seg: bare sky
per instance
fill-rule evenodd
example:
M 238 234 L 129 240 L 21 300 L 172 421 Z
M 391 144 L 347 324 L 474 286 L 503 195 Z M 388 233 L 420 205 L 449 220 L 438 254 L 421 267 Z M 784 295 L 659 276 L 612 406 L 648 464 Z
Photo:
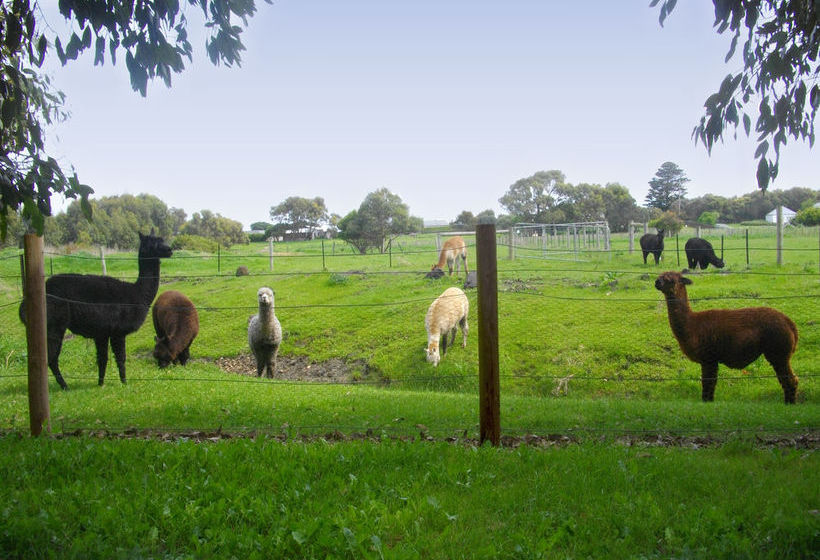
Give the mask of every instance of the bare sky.
M 571 184 L 621 182 L 642 206 L 650 180 L 664 161 L 676 162 L 690 178 L 689 197 L 711 193 L 731 197 L 756 190 L 754 144 L 742 133 L 714 149 L 711 157 L 690 139 L 706 98 L 740 62 L 723 63 L 730 39 L 714 32 L 711 2 L 681 2 L 662 28 L 647 1 L 433 0 L 277 0 L 273 6 L 257 0 L 259 11 L 242 37 L 247 48 L 240 68 L 213 67 L 206 57 L 198 10 L 187 7 L 195 59 L 169 90 L 160 82 L 150 84 L 147 99 L 131 90 L 124 60 L 94 68 L 91 53 L 61 69 L 55 56 L 50 69 L 58 88 L 66 93 L 71 119 L 50 131 L 49 148 L 100 196 L 147 193 L 189 213 L 207 209 L 244 223 L 270 220 L 269 209 L 290 196 L 323 197 L 330 212 L 344 215 L 359 205 L 368 193 L 384 186 L 400 196 L 416 217 L 452 221 L 463 210 L 504 212 L 498 201 L 511 184 L 540 170 L 560 169 Z M 820 159 L 802 143 L 791 143 L 781 153 L 781 170 L 772 188 L 820 187 Z M 65 29 L 55 7 L 45 16 L 52 29 Z

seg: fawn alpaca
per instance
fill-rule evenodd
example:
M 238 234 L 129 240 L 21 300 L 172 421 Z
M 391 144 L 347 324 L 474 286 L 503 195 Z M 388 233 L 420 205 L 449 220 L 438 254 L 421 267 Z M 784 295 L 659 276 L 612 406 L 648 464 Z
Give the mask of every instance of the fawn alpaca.
M 718 309 L 695 312 L 690 309 L 686 288 L 692 281 L 676 272 L 666 272 L 658 276 L 654 286 L 665 295 L 670 325 L 683 353 L 691 360 L 702 365 L 702 401 L 712 401 L 717 380 L 718 365 L 722 363 L 733 369 L 743 369 L 762 354 L 773 367 L 784 393 L 785 403 L 791 404 L 795 403 L 798 380 L 791 369 L 790 362 L 798 341 L 798 331 L 793 321 L 783 313 L 767 307 L 732 309 Z
M 431 267 L 431 272 L 438 270 L 443 276 L 443 268 L 446 262 L 449 272 L 452 277 L 454 266 L 457 277 L 459 274 L 459 258 L 463 262 L 465 275 L 468 273 L 466 244 L 464 240 L 461 236 L 455 236 L 446 240 L 442 246 L 439 257 L 439 262 Z

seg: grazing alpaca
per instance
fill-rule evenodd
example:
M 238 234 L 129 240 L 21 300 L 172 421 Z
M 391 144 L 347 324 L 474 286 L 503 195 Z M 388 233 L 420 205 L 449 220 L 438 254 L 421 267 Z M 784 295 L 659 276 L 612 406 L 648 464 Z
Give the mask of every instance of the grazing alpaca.
M 664 250 L 664 229 L 659 229 L 657 234 L 644 234 L 639 241 L 642 251 L 644 265 L 646 264 L 648 254 L 653 254 L 656 266 L 658 264 L 663 250 Z
M 468 273 L 467 260 L 467 251 L 464 239 L 460 236 L 455 236 L 446 240 L 442 247 L 440 254 L 438 263 L 432 266 L 431 271 L 427 276 L 436 278 L 443 276 L 443 268 L 446 262 L 449 272 L 452 277 L 454 266 L 457 277 L 459 274 L 459 257 L 463 262 L 465 275 Z M 440 275 L 437 271 L 441 271 Z
M 695 269 L 698 265 L 702 269 L 706 269 L 710 263 L 719 269 L 725 266 L 724 261 L 718 258 L 715 253 L 711 244 L 705 239 L 695 237 L 688 240 L 685 245 L 685 250 L 689 269 Z
M 272 378 L 275 372 L 277 355 L 282 339 L 282 331 L 280 323 L 274 313 L 274 293 L 269 287 L 263 287 L 258 290 L 257 296 L 258 300 L 258 314 L 250 318 L 248 328 L 248 338 L 250 347 L 255 357 L 257 366 L 257 376 L 261 377 L 264 371 L 267 378 Z
M 446 353 L 448 344 L 447 335 L 451 334 L 450 345 L 454 343 L 457 327 L 461 326 L 462 334 L 462 347 L 466 347 L 468 331 L 468 323 L 469 301 L 461 289 L 454 287 L 449 287 L 430 305 L 425 318 L 425 325 L 428 335 L 428 344 L 426 352 L 427 360 L 437 366 L 442 356 Z M 442 348 L 439 353 L 439 344 Z
M 46 281 L 46 303 L 48 364 L 56 380 L 63 390 L 68 388 L 60 371 L 58 362 L 66 328 L 78 335 L 95 340 L 99 378 L 99 385 L 103 385 L 108 359 L 108 347 L 109 341 L 115 356 L 122 384 L 126 384 L 126 372 L 125 365 L 126 353 L 125 336 L 139 329 L 143 323 L 159 287 L 160 259 L 172 256 L 172 251 L 162 238 L 154 236 L 153 232 L 146 236 L 139 233 L 140 243 L 138 253 L 138 279 L 134 284 L 106 276 L 70 274 L 61 274 L 53 276 Z M 21 303 L 20 314 L 24 323 L 24 307 Z
M 184 366 L 190 357 L 190 347 L 199 330 L 199 322 L 197 310 L 192 302 L 182 292 L 170 290 L 161 294 L 157 299 L 152 308 L 152 318 L 156 334 L 153 355 L 161 369 L 172 363 L 178 363 Z
M 775 309 L 764 307 L 693 312 L 689 305 L 686 288 L 692 281 L 676 272 L 665 272 L 657 278 L 654 286 L 664 294 L 667 302 L 669 320 L 673 333 L 685 355 L 694 362 L 701 364 L 702 372 L 702 401 L 713 401 L 719 362 L 736 369 L 744 368 L 762 354 L 773 367 L 784 392 L 785 403 L 794 404 L 799 379 L 793 374 L 790 364 L 790 359 L 796 348 L 798 337 L 796 325 L 790 318 Z

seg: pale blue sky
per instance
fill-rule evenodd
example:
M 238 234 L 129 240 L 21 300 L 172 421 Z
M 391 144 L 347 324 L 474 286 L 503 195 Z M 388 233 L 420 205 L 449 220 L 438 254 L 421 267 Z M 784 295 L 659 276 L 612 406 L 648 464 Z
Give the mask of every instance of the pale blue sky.
M 241 68 L 212 67 L 205 54 L 197 10 L 187 7 L 196 58 L 168 90 L 161 82 L 150 84 L 147 99 L 132 92 L 123 60 L 94 69 L 92 53 L 64 68 L 51 66 L 56 85 L 65 92 L 72 119 L 51 131 L 50 148 L 101 196 L 149 193 L 189 213 L 207 209 L 244 223 L 269 220 L 269 209 L 289 196 L 324 197 L 329 211 L 343 215 L 357 207 L 368 193 L 384 186 L 400 196 L 415 216 L 452 221 L 462 210 L 503 212 L 498 200 L 515 181 L 541 170 L 560 169 L 571 184 L 621 182 L 642 205 L 649 181 L 663 162 L 674 161 L 689 175 L 689 197 L 710 193 L 733 197 L 756 189 L 754 143 L 743 134 L 714 149 L 711 157 L 690 139 L 706 98 L 740 62 L 723 63 L 729 40 L 713 31 L 712 2 L 680 2 L 662 29 L 647 0 L 566 2 L 526 0 L 485 1 L 441 0 L 278 0 L 273 6 L 257 0 L 259 11 L 243 35 L 246 47 Z M 820 187 L 820 158 L 799 142 L 782 150 L 780 175 L 773 188 Z M 64 25 L 56 11 L 46 16 L 53 29 Z

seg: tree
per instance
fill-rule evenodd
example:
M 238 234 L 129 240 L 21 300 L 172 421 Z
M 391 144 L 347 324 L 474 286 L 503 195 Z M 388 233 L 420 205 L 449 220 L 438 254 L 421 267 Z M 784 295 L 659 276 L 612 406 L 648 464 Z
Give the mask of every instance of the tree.
M 243 244 L 248 242 L 248 236 L 243 232 L 241 223 L 214 213 L 208 210 L 202 210 L 201 213 L 196 212 L 192 215 L 191 220 L 184 225 L 181 230 L 181 234 L 186 235 L 195 235 L 217 241 L 221 245 L 225 247 L 229 247 L 234 244 Z
M 424 222 L 419 218 L 410 216 L 408 206 L 404 204 L 399 196 L 392 193 L 387 188 L 382 188 L 367 195 L 358 210 L 353 210 L 338 222 L 339 238 L 348 242 L 364 254 L 370 249 L 376 248 L 383 253 L 386 248 L 386 242 L 396 236 L 403 234 L 421 231 Z
M 812 226 L 820 225 L 820 207 L 809 207 L 798 211 L 794 218 L 790 222 L 795 225 Z
M 808 0 L 714 0 L 716 31 L 722 34 L 728 29 L 734 36 L 724 61 L 728 61 L 735 55 L 742 31 L 747 33 L 742 50 L 743 69 L 724 78 L 717 92 L 705 100 L 705 113 L 693 131 L 693 137 L 704 145 L 710 153 L 713 145 L 730 129 L 736 134 L 741 120 L 747 137 L 751 131 L 751 119 L 747 109 L 758 103 L 755 131 L 758 135 L 755 156 L 758 161 L 756 176 L 759 188 L 764 191 L 778 175 L 780 148 L 787 143 L 788 136 L 808 142 L 812 147 L 815 139 L 814 121 L 820 102 L 818 54 L 820 47 L 820 3 Z M 676 0 L 651 0 L 650 7 L 660 3 L 660 25 L 675 7 Z M 774 159 L 770 153 L 770 147 L 774 152 Z
M 270 210 L 271 218 L 276 222 L 284 224 L 294 233 L 306 239 L 312 238 L 315 231 L 322 223 L 328 221 L 328 212 L 323 198 L 317 197 L 311 199 L 300 197 L 290 197 Z
M 51 197 L 55 192 L 79 201 L 84 215 L 89 219 L 92 212 L 88 197 L 93 193 L 91 187 L 80 183 L 76 173 L 66 173 L 58 162 L 45 152 L 45 127 L 67 116 L 63 109 L 64 97 L 40 70 L 47 55 L 54 51 L 64 66 L 88 49 L 93 49 L 95 65 L 104 64 L 106 57 L 115 65 L 118 52 L 123 53 L 133 89 L 145 97 L 149 80 L 160 78 L 170 87 L 172 73 L 179 73 L 185 69 L 185 59 L 192 60 L 192 47 L 187 37 L 187 20 L 180 0 L 111 0 L 107 1 L 59 0 L 61 15 L 73 22 L 76 30 L 63 40 L 48 29 L 38 27 L 39 7 L 28 0 L 3 0 L 0 4 L 0 145 L 0 235 L 5 236 L 9 214 L 20 210 L 25 221 L 39 233 L 43 233 L 45 217 L 51 215 Z M 187 0 L 187 4 L 202 10 L 210 35 L 206 41 L 206 50 L 212 64 L 240 65 L 243 46 L 240 37 L 243 27 L 236 25 L 236 18 L 245 23 L 256 11 L 254 0 Z
M 645 199 L 647 206 L 657 208 L 664 211 L 669 210 L 675 202 L 680 200 L 686 195 L 686 189 L 685 185 L 689 180 L 683 171 L 674 162 L 665 162 L 657 171 L 654 178 L 649 181 L 650 188 Z
M 630 220 L 631 221 L 639 219 L 640 212 L 635 200 L 630 194 L 627 188 L 617 183 L 608 183 L 601 194 L 603 201 L 605 218 L 612 232 L 620 232 L 627 231 Z
M 682 229 L 685 224 L 674 212 L 669 211 L 665 211 L 658 217 L 649 221 L 649 226 L 654 227 L 659 230 L 663 229 L 666 233 L 667 237 L 676 234 Z
M 565 185 L 565 175 L 560 171 L 554 169 L 549 171 L 540 171 L 529 177 L 517 180 L 499 200 L 502 206 L 512 215 L 521 221 L 545 223 L 552 221 L 562 221 L 555 218 L 555 213 L 551 212 L 557 204 L 566 198 L 562 189 Z
M 153 229 L 160 236 L 167 237 L 173 234 L 175 225 L 181 211 L 177 209 L 169 210 L 165 203 L 155 196 L 147 194 L 131 195 L 126 194 L 89 200 L 93 210 L 92 220 L 88 220 L 78 200 L 72 201 L 64 212 L 46 220 L 44 235 L 47 242 L 57 245 L 77 243 L 98 245 L 123 249 L 136 249 L 139 244 L 138 232 L 147 233 Z
M 451 226 L 455 226 L 461 228 L 474 229 L 477 222 L 477 218 L 470 211 L 464 210 L 458 215 L 454 221 L 450 223 Z
M 697 222 L 702 225 L 710 227 L 714 227 L 716 224 L 719 217 L 719 213 L 715 211 L 705 211 L 698 217 Z

